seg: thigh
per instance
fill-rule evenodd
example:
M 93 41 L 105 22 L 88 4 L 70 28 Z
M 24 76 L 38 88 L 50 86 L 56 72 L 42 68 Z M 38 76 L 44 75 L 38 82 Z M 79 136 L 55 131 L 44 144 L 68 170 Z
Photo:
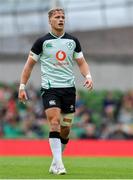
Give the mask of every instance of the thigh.
M 61 107 L 62 113 L 68 114 L 66 113 L 71 113 L 75 112 L 75 106 L 76 92 L 75 87 L 71 87 L 73 88 L 66 88 L 64 94 L 63 98 L 62 96 Z
M 42 87 L 41 92 L 41 93 L 44 109 L 45 110 L 46 110 L 50 108 L 56 107 L 61 108 L 61 106 L 60 99 L 58 95 L 54 89 L 43 89 Z

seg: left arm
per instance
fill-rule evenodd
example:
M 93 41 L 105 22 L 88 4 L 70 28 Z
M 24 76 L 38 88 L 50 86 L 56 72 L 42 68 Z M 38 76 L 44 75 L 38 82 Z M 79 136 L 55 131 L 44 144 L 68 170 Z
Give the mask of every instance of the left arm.
M 82 58 L 77 58 L 76 61 L 80 70 L 81 74 L 86 78 L 84 84 L 84 86 L 90 90 L 93 88 L 93 83 L 90 71 L 89 66 L 86 61 L 84 57 L 80 57 Z

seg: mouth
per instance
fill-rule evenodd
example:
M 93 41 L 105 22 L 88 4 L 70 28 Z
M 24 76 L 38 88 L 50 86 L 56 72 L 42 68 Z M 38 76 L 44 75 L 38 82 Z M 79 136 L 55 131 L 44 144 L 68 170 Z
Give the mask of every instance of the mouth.
M 57 24 L 60 26 L 61 26 L 65 25 L 62 23 Z

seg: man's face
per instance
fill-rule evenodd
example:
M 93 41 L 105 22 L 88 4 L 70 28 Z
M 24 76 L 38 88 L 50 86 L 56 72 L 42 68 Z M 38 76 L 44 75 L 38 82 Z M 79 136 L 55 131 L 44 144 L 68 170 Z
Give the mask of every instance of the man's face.
M 54 29 L 58 31 L 60 31 L 64 30 L 65 16 L 63 12 L 61 11 L 55 11 L 53 15 L 50 17 L 49 22 L 53 30 Z

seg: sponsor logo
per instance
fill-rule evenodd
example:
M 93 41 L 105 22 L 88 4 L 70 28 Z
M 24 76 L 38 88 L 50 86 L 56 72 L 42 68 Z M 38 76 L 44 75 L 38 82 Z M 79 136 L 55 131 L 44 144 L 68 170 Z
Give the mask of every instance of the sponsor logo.
M 60 66 L 61 67 L 70 65 L 69 64 L 69 62 L 59 62 L 52 64 L 57 67 Z
M 49 105 L 56 105 L 56 101 L 54 100 L 50 100 L 49 103 Z
M 66 57 L 66 53 L 63 51 L 59 50 L 56 54 L 56 59 L 60 61 L 64 61 Z

